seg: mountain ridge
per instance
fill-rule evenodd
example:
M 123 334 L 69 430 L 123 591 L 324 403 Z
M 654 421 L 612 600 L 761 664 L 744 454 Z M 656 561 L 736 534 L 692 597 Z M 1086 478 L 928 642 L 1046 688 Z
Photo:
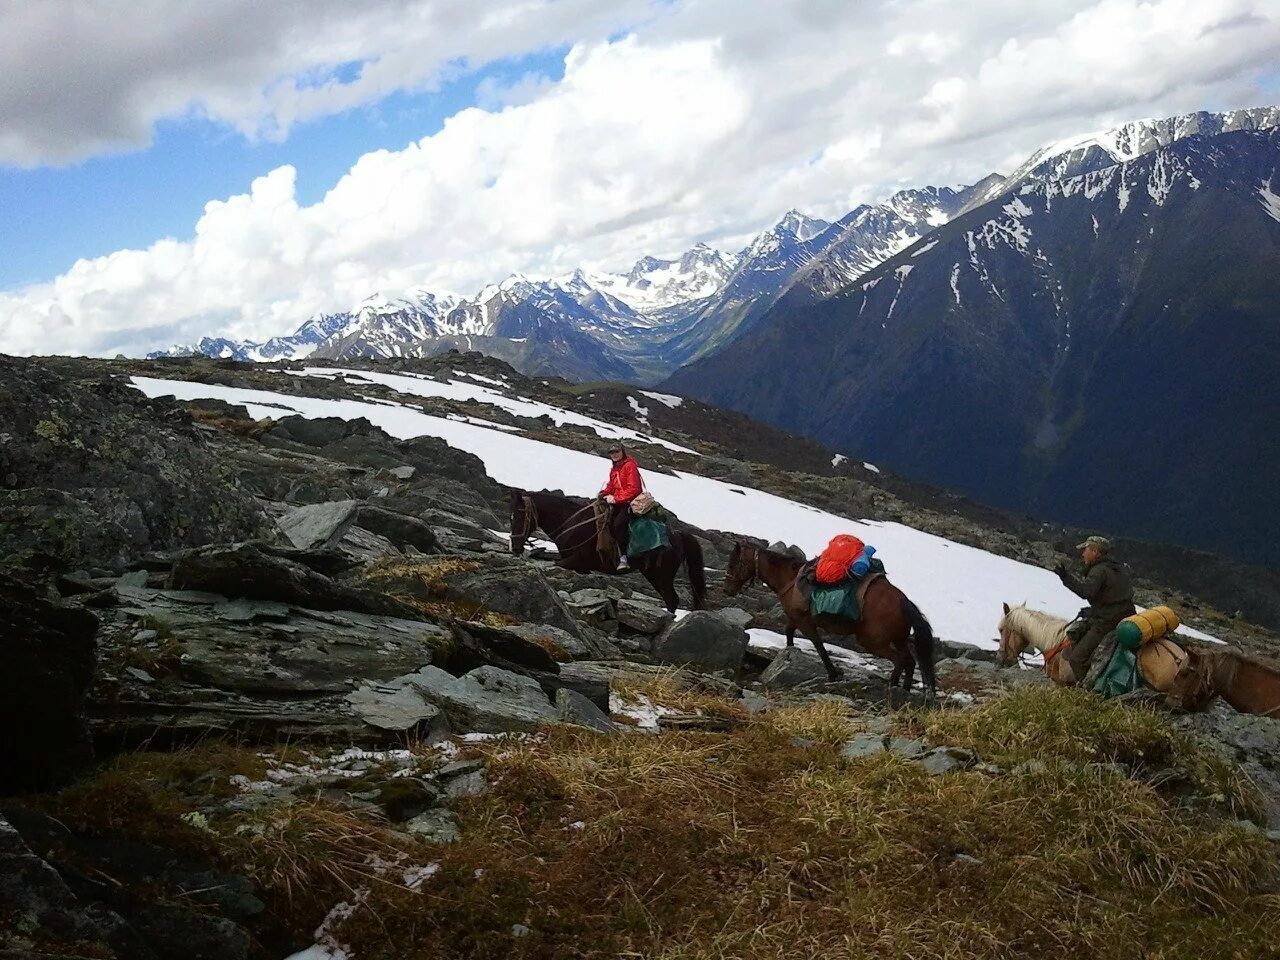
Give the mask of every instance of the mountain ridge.
M 1278 563 L 1268 488 L 1280 480 L 1280 445 L 1266 410 L 1280 409 L 1272 372 L 1280 360 L 1274 305 L 1280 297 L 1280 130 L 1189 136 L 1127 162 L 1076 176 L 1028 183 L 943 225 L 823 302 L 797 294 L 782 299 L 753 336 L 674 374 L 662 387 L 742 411 L 753 417 L 837 445 L 852 445 L 898 472 L 973 495 L 1001 507 L 1224 551 L 1260 563 Z M 807 375 L 787 378 L 767 358 L 784 356 Z M 1189 450 L 1149 456 L 1170 446 L 1167 432 L 1195 443 Z M 1172 382 L 1145 372 L 1154 365 L 1184 373 Z

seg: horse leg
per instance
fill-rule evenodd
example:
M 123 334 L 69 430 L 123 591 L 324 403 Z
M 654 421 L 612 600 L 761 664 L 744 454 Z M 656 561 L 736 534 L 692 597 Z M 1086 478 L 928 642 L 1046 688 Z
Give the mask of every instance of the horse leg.
M 843 677 L 843 672 L 834 664 L 821 639 L 820 631 L 814 626 L 810 626 L 806 630 L 815 648 L 818 653 L 831 681 L 837 681 Z
M 915 676 L 916 666 L 916 662 L 913 656 L 908 653 L 905 668 L 905 674 L 903 678 L 903 689 L 909 693 L 913 687 Z
M 786 647 L 794 647 L 794 638 L 796 630 L 796 625 L 793 621 L 788 620 L 785 633 L 786 639 Z
M 652 569 L 647 567 L 643 569 L 643 574 L 648 581 L 659 593 L 669 613 L 675 614 L 679 606 L 679 598 L 674 585 L 674 570 L 668 572 L 662 565 Z

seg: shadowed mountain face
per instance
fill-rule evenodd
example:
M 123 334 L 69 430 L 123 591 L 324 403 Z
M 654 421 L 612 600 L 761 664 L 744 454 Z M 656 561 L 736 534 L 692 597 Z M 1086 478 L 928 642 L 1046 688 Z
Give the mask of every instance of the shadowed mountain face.
M 784 296 L 744 339 L 674 374 L 668 387 L 851 450 L 912 476 L 1039 515 L 1213 549 L 1255 562 L 1280 563 L 1275 489 L 1280 488 L 1280 242 L 1280 132 L 1270 130 L 1187 137 L 1133 160 L 1070 178 L 1033 181 L 944 225 L 823 303 L 797 291 Z

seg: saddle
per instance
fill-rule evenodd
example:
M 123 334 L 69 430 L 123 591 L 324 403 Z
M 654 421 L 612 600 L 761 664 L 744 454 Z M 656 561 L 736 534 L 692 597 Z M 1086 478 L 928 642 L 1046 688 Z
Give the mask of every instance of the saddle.
M 886 576 L 883 563 L 877 559 L 871 559 L 872 570 L 860 578 L 849 575 L 836 584 L 824 584 L 816 580 L 816 573 L 819 560 L 815 558 L 806 562 L 798 572 L 793 587 L 809 604 L 810 612 L 816 615 L 833 615 L 857 621 L 864 606 L 866 592 L 872 583 Z
M 601 500 L 593 501 L 594 518 L 596 530 L 596 548 L 602 559 L 608 564 L 616 566 L 621 555 L 621 551 L 612 534 L 609 523 L 610 515 L 609 507 Z

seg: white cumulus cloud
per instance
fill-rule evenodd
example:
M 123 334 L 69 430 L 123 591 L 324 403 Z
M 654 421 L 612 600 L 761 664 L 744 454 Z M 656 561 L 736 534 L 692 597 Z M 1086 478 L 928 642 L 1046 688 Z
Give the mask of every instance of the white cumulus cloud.
M 11 352 L 136 352 L 209 334 L 259 338 L 287 331 L 318 311 L 348 308 L 372 292 L 424 287 L 468 294 L 512 272 L 557 273 L 578 265 L 616 268 L 642 254 L 671 255 L 700 240 L 736 245 L 793 206 L 830 218 L 903 186 L 968 181 L 1015 163 L 1046 141 L 1144 116 L 1258 105 L 1280 49 L 1280 13 L 1274 0 L 1069 0 L 1011 6 L 995 0 L 957 4 L 940 0 L 693 0 L 672 4 L 557 2 L 306 4 L 244 4 L 240 30 L 223 13 L 229 2 L 211 6 L 199 31 L 185 17 L 125 39 L 114 33 L 92 69 L 73 66 L 46 91 L 22 83 L 0 85 L 0 154 L 20 160 L 80 155 L 108 144 L 138 142 L 165 111 L 193 110 L 252 136 L 283 136 L 295 123 L 399 90 L 427 87 L 445 72 L 571 40 L 562 80 L 532 74 L 509 84 L 481 83 L 477 105 L 451 116 L 440 131 L 402 148 L 367 153 L 316 204 L 298 205 L 293 167 L 266 172 L 243 194 L 209 203 L 190 236 L 76 263 L 50 282 L 0 294 L 0 350 Z M 72 50 L 104 22 L 97 5 L 12 4 L 16 24 L 48 31 L 50 44 Z M 11 36 L 0 33 L 0 63 L 18 77 L 52 72 Z M 42 10 L 70 5 L 81 13 L 61 26 Z M 209 49 L 188 65 L 192 36 L 207 36 Z M 191 6 L 150 0 L 156 17 Z

